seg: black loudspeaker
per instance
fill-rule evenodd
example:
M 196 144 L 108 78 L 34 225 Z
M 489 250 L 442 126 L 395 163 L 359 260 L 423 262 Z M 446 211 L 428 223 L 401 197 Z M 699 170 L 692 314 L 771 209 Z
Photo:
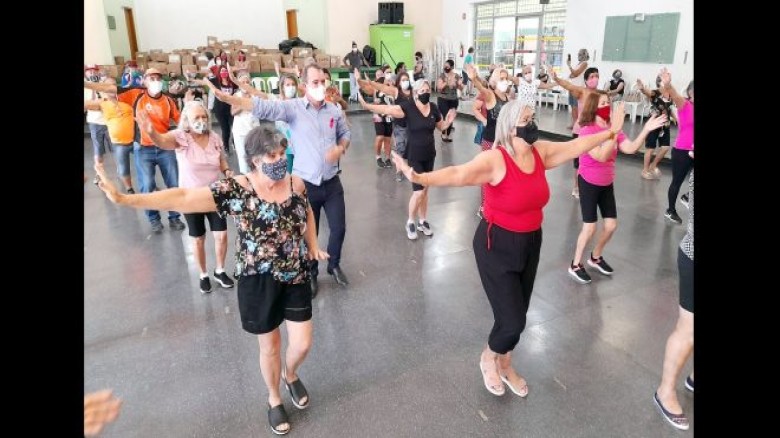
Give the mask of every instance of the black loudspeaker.
M 404 17 L 403 6 L 403 2 L 383 2 L 378 4 L 378 24 L 403 24 Z
M 540 0 L 540 4 L 549 4 L 549 0 Z

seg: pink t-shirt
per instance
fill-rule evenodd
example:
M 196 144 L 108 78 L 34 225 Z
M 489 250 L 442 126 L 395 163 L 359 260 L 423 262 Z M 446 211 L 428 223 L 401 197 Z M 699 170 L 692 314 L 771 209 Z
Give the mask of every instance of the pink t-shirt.
M 690 101 L 686 100 L 682 108 L 678 110 L 678 120 L 679 126 L 677 137 L 675 144 L 675 148 L 688 151 L 693 150 L 694 138 L 694 124 L 693 105 Z
M 599 186 L 607 186 L 613 183 L 615 176 L 615 161 L 617 154 L 617 147 L 615 147 L 612 154 L 606 161 L 600 162 L 595 159 L 586 152 L 579 157 L 579 168 L 578 172 L 588 183 Z M 579 137 L 597 134 L 606 130 L 608 128 L 603 128 L 594 124 L 590 124 L 580 128 Z M 616 137 L 618 145 L 627 139 L 625 135 L 621 130 Z
M 179 172 L 179 187 L 186 188 L 205 187 L 218 180 L 221 174 L 220 159 L 223 149 L 223 145 L 220 136 L 212 131 L 209 131 L 209 140 L 206 149 L 199 146 L 188 132 L 176 129 L 175 134 L 177 145 L 175 150 Z

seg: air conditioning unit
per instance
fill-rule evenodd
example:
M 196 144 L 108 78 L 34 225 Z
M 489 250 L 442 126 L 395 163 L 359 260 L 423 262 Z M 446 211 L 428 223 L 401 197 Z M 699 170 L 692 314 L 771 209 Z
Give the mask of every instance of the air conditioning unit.
M 637 22 L 644 22 L 645 20 L 645 14 L 643 13 L 638 13 L 634 15 L 634 21 Z

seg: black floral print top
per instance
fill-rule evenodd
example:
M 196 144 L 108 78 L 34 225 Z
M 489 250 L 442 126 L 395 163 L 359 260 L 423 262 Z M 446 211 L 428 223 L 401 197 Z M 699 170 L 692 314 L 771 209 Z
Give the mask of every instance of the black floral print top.
M 310 272 L 306 258 L 308 251 L 304 238 L 307 222 L 308 201 L 305 194 L 295 193 L 292 189 L 292 179 L 290 182 L 292 195 L 286 200 L 280 203 L 271 202 L 260 199 L 253 189 L 247 190 L 231 177 L 214 182 L 210 186 L 219 215 L 230 215 L 234 217 L 237 230 L 235 275 L 240 276 L 270 273 L 280 283 L 299 284 L 309 281 Z

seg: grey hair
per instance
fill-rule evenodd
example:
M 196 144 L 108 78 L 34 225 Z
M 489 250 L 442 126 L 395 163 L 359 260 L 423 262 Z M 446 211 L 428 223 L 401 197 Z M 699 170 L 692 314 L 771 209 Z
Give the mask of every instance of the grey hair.
M 533 109 L 535 106 L 535 102 L 524 95 L 520 95 L 517 99 L 511 100 L 502 107 L 499 114 L 496 125 L 495 140 L 493 148 L 502 145 L 510 155 L 514 156 L 515 152 L 512 143 L 512 137 L 515 137 L 517 123 L 525 107 L 529 107 Z
M 311 69 L 315 69 L 321 72 L 323 71 L 323 68 L 320 66 L 315 62 L 313 63 L 306 64 L 301 75 L 301 79 L 303 83 L 307 83 L 308 82 L 308 78 L 309 72 Z
M 285 138 L 279 134 L 271 124 L 266 123 L 252 129 L 247 135 L 245 142 L 246 162 L 251 170 L 255 170 L 256 167 L 253 162 L 253 158 L 271 154 L 281 148 L 286 148 L 287 142 Z
M 417 80 L 412 84 L 412 88 L 415 93 L 416 93 L 421 89 L 424 84 L 426 84 L 430 87 L 430 82 L 426 79 L 422 78 Z
M 206 115 L 207 119 L 207 126 L 211 127 L 210 126 L 210 115 L 208 110 L 201 100 L 193 100 L 185 103 L 182 109 L 181 114 L 180 121 L 178 125 L 178 129 L 188 132 L 191 130 L 192 124 L 192 120 L 190 120 L 190 112 L 195 108 L 199 107 L 203 109 Z

